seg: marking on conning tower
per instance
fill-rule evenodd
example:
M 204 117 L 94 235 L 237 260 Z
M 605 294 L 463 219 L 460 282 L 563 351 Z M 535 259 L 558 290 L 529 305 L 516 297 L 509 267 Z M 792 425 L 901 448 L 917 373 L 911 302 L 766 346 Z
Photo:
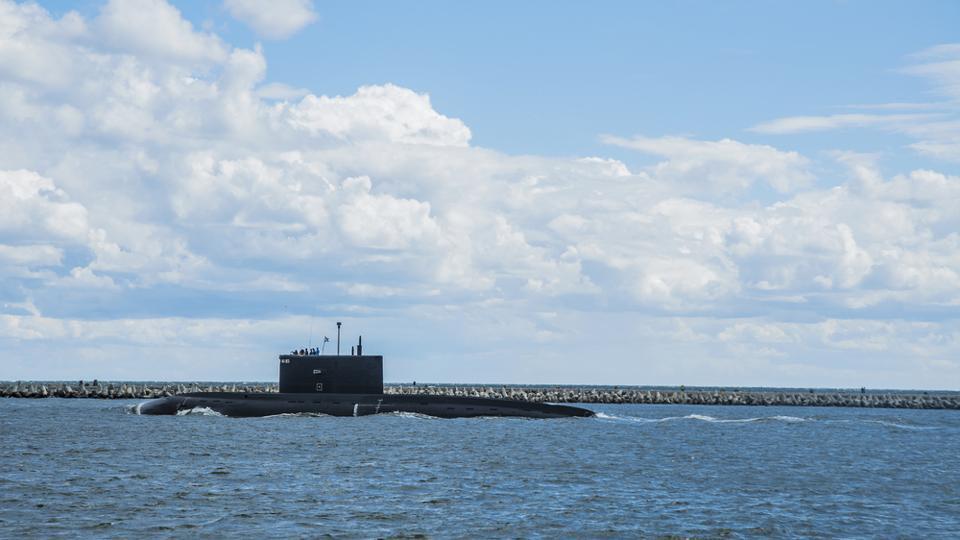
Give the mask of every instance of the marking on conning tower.
M 383 400 L 382 398 L 378 400 L 375 412 L 375 414 L 379 414 L 379 410 Z
M 356 417 L 358 416 L 358 403 L 355 403 L 353 409 L 353 416 Z

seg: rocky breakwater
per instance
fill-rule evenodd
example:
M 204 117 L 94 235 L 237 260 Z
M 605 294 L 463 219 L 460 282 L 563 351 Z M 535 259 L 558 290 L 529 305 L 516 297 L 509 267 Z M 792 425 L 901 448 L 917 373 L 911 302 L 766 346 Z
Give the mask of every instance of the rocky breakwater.
M 539 402 L 564 403 L 653 404 L 726 405 L 776 406 L 851 407 L 933 409 L 960 409 L 960 394 L 928 392 L 910 393 L 898 392 L 894 393 L 870 392 L 785 391 L 695 390 L 655 390 L 635 388 L 607 387 L 600 388 L 582 387 L 519 387 L 497 386 L 398 385 L 386 387 L 385 392 L 389 394 L 427 394 L 508 399 Z
M 960 393 L 915 392 L 799 391 L 778 390 L 760 391 L 746 391 L 734 389 L 701 390 L 693 389 L 649 389 L 634 387 L 571 387 L 526 386 L 520 387 L 480 385 L 423 385 L 389 384 L 384 387 L 385 394 L 422 395 L 426 394 L 520 400 L 534 402 L 567 403 L 648 404 L 791 406 L 813 406 L 930 409 L 960 409 Z M 0 383 L 0 397 L 31 398 L 57 397 L 61 398 L 148 399 L 190 392 L 234 392 L 253 393 L 278 391 L 277 383 L 139 383 L 121 382 L 99 383 L 30 382 Z
M 233 384 L 165 383 L 126 383 L 118 382 L 93 384 L 87 383 L 16 382 L 14 383 L 0 383 L 0 397 L 29 398 L 44 398 L 48 397 L 110 399 L 146 399 L 169 396 L 176 394 L 191 392 L 277 392 L 277 384 Z

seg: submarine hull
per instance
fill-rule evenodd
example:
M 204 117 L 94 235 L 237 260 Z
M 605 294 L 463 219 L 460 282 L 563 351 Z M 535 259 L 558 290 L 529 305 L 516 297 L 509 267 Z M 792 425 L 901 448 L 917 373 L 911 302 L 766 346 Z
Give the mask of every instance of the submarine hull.
M 181 394 L 151 400 L 140 404 L 139 414 L 156 415 L 172 415 L 198 408 L 207 408 L 228 417 L 258 417 L 285 414 L 309 413 L 336 416 L 363 416 L 375 414 L 405 412 L 444 418 L 483 417 L 517 417 L 540 418 L 584 417 L 595 416 L 592 411 L 578 407 L 511 400 L 431 395 L 346 394 L 326 393 L 261 393 L 202 392 Z

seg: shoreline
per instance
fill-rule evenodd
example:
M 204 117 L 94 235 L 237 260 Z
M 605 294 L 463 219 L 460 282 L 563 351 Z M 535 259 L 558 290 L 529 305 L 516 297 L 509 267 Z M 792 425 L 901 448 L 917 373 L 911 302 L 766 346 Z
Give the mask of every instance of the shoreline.
M 960 393 L 945 391 L 886 391 L 769 389 L 757 390 L 727 389 L 660 389 L 612 386 L 606 387 L 590 386 L 512 385 L 384 384 L 384 394 L 420 395 L 424 394 L 507 399 L 535 402 L 605 404 L 668 404 L 768 406 L 847 407 L 913 409 L 960 409 Z M 53 382 L 0 382 L 0 398 L 44 398 L 49 397 L 99 399 L 150 399 L 190 392 L 243 392 L 248 393 L 277 392 L 277 383 L 140 383 L 102 382 L 97 385 Z

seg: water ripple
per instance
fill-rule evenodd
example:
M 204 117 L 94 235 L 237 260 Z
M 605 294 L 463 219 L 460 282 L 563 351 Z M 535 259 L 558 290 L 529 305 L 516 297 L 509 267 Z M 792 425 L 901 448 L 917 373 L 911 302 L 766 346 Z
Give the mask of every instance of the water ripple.
M 949 453 L 960 438 L 960 416 L 953 411 L 751 407 L 596 405 L 597 417 L 553 421 L 503 418 L 444 419 L 399 413 L 356 418 L 297 415 L 223 421 L 212 410 L 192 409 L 180 417 L 137 416 L 134 402 L 83 400 L 0 400 L 0 529 L 5 537 L 100 536 L 124 538 L 138 536 L 449 537 L 807 537 L 960 536 L 960 474 Z

